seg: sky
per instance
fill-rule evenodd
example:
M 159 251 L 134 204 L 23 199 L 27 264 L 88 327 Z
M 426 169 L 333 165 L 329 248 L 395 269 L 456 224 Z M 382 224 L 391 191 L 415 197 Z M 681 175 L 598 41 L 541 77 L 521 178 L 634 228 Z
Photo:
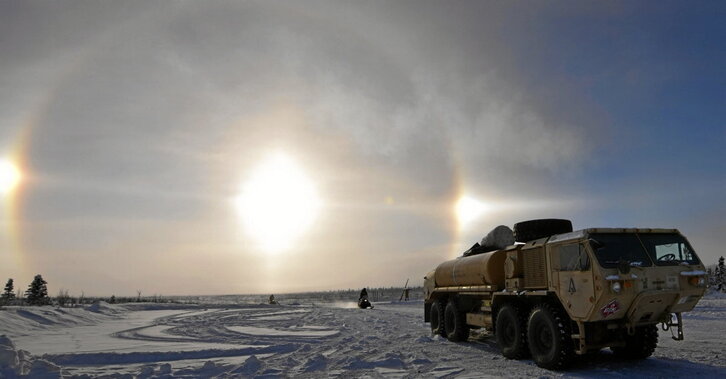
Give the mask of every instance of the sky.
M 706 265 L 725 253 L 719 238 L 726 234 L 726 29 L 726 5 L 719 2 L 652 2 L 366 1 L 28 1 L 0 2 L 0 158 L 19 171 L 19 178 L 0 200 L 0 281 L 12 277 L 21 289 L 39 272 L 47 281 L 51 295 L 64 288 L 72 295 L 201 294 L 275 293 L 385 286 L 420 285 L 429 269 L 460 254 L 494 227 L 537 218 L 568 218 L 577 230 L 592 227 L 662 227 L 682 230 Z M 457 206 L 463 197 L 470 208 L 465 220 Z

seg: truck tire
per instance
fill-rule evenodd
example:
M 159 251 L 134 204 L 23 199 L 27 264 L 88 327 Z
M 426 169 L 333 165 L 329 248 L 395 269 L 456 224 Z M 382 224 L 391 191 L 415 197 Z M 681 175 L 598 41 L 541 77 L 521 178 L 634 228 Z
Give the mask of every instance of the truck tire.
M 574 348 L 570 331 L 570 322 L 567 316 L 555 307 L 549 304 L 542 304 L 534 309 L 529 316 L 527 334 L 528 346 L 534 361 L 539 367 L 555 370 L 565 368 L 571 361 L 574 355 Z
M 648 325 L 646 326 L 636 327 L 634 335 L 627 335 L 625 339 L 627 344 L 623 347 L 612 347 L 611 349 L 615 355 L 622 358 L 629 359 L 645 359 L 652 355 L 658 343 L 658 331 L 656 325 Z
M 571 221 L 563 219 L 538 219 L 515 223 L 513 229 L 513 233 L 515 241 L 520 242 L 526 242 L 551 236 L 557 234 L 568 233 L 573 231 Z
M 444 307 L 442 302 L 437 300 L 432 305 L 430 309 L 430 323 L 433 335 L 441 335 L 442 337 L 446 337 L 446 331 L 444 327 Z
M 523 315 L 523 312 L 519 311 L 515 306 L 509 305 L 504 305 L 497 314 L 495 325 L 495 334 L 497 342 L 500 347 L 503 356 L 509 359 L 523 359 L 529 355 L 526 337 L 526 319 Z
M 450 300 L 445 308 L 444 319 L 445 331 L 448 339 L 453 342 L 457 342 L 466 341 L 469 336 L 469 328 L 466 323 L 465 314 L 459 310 L 454 300 Z

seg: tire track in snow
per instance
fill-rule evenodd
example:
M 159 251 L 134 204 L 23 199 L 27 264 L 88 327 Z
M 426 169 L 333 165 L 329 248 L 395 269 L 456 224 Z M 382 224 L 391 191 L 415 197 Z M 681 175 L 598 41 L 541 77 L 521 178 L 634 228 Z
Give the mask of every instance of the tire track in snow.
M 75 366 L 92 365 L 127 364 L 136 363 L 145 363 L 194 359 L 204 359 L 237 356 L 245 356 L 269 354 L 277 354 L 289 352 L 296 350 L 297 346 L 293 344 L 286 344 L 282 345 L 263 347 L 250 347 L 238 349 L 214 349 L 190 351 L 179 351 L 157 352 L 152 353 L 144 352 L 119 353 L 113 352 L 86 353 L 70 354 L 47 354 L 42 356 L 42 358 L 59 365 L 71 365 Z

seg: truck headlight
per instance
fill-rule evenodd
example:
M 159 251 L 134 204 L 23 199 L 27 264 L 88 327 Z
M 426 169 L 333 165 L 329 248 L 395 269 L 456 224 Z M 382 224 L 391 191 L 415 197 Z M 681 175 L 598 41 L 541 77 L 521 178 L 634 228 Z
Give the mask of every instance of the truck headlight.
M 619 281 L 613 281 L 611 285 L 611 289 L 616 293 L 620 293 L 621 289 L 621 285 Z
M 703 277 L 692 277 L 689 279 L 689 283 L 694 286 L 703 287 L 705 286 L 705 278 Z

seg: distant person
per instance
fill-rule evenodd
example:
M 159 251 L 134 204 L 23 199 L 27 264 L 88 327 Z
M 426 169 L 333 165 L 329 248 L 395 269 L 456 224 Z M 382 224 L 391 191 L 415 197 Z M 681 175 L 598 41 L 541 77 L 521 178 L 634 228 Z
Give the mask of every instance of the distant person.
M 273 305 L 277 305 L 278 303 L 275 299 L 274 294 L 271 294 L 269 297 L 269 304 Z
M 404 291 L 404 301 L 408 301 L 409 299 L 409 294 L 410 290 L 409 288 L 405 288 Z
M 363 288 L 360 293 L 359 300 L 359 301 L 363 299 L 367 299 L 368 297 L 367 289 L 365 288 Z

